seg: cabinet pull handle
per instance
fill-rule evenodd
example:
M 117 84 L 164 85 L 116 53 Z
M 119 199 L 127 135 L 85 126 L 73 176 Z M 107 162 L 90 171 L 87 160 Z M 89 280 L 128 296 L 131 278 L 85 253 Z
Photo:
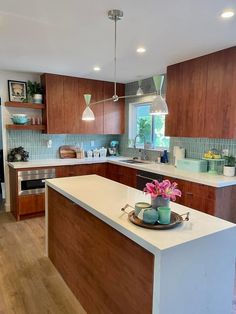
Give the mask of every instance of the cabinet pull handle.
M 191 192 L 186 192 L 186 196 L 187 195 L 193 196 L 194 194 Z

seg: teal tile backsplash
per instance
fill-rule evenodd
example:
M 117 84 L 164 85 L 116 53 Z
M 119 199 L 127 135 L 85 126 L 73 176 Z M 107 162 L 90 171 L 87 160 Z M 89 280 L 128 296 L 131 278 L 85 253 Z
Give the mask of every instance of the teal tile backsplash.
M 8 148 L 11 149 L 19 146 L 23 146 L 25 150 L 29 152 L 30 160 L 45 159 L 50 159 L 59 158 L 58 148 L 63 145 L 80 145 L 83 143 L 84 150 L 95 149 L 93 148 L 108 147 L 110 140 L 119 140 L 121 136 L 117 135 L 50 135 L 35 131 L 16 131 L 10 130 L 7 135 L 8 137 Z M 52 147 L 47 149 L 47 142 L 50 138 L 52 141 Z M 94 147 L 91 147 L 91 141 L 94 141 Z

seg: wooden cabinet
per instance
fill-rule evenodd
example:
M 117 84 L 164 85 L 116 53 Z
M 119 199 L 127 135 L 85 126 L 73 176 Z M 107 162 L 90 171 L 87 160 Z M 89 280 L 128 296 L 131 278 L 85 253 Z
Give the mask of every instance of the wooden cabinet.
M 42 86 L 44 87 L 46 104 L 46 108 L 43 115 L 43 121 L 47 128 L 46 132 L 50 134 L 118 134 L 124 132 L 124 100 L 121 100 L 115 103 L 111 102 L 102 102 L 91 106 L 95 116 L 95 121 L 82 121 L 82 114 L 86 106 L 84 98 L 84 94 L 92 94 L 91 103 L 102 100 L 113 96 L 113 83 L 95 80 L 72 77 L 52 74 L 43 74 L 41 77 Z M 117 84 L 117 90 L 120 95 L 124 95 L 124 84 Z
M 39 215 L 43 215 L 45 210 L 45 197 L 44 193 L 28 195 L 18 195 L 18 171 L 25 170 L 27 169 L 14 169 L 11 167 L 9 167 L 10 190 L 10 209 L 16 220 L 19 220 L 25 217 L 35 216 Z
M 125 103 L 124 99 L 120 99 L 120 100 L 116 102 L 110 101 L 104 103 L 104 134 L 121 134 L 125 132 L 125 121 L 124 117 Z M 104 82 L 104 99 L 111 98 L 114 94 L 114 83 L 110 82 Z M 117 84 L 117 96 L 121 96 L 125 95 L 125 88 L 124 84 Z
M 169 110 L 169 114 L 166 118 L 166 129 L 165 134 L 169 136 L 184 137 L 230 138 L 236 138 L 236 47 L 232 47 L 221 51 L 170 66 L 167 69 L 167 90 L 166 97 Z
M 204 125 L 206 137 L 217 138 L 236 138 L 236 47 L 227 49 L 208 55 L 208 62 L 207 89 L 206 95 L 205 118 Z
M 203 212 L 209 214 L 213 215 L 226 220 L 236 223 L 236 186 L 221 187 L 219 188 L 214 187 L 201 184 L 183 180 L 169 177 L 165 177 L 164 179 L 168 179 L 172 182 L 174 181 L 178 184 L 178 188 L 182 191 L 182 196 L 176 199 L 176 202 L 183 205 Z
M 86 175 L 95 174 L 106 177 L 107 170 L 107 163 L 100 163 L 98 164 L 88 164 L 61 166 L 55 167 L 56 169 L 56 177 L 66 177 L 73 176 Z
M 137 178 L 136 180 L 137 170 L 132 168 L 131 168 L 108 163 L 107 168 L 107 178 L 126 185 L 132 187 L 136 188 L 136 186 Z

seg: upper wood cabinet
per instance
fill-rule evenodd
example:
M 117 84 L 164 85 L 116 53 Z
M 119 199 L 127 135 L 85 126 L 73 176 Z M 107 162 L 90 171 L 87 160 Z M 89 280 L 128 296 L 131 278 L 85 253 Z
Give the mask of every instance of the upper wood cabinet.
M 110 101 L 105 102 L 104 105 L 104 133 L 107 134 L 117 134 L 124 133 L 125 129 L 124 113 L 125 107 L 125 103 L 124 99 L 120 99 L 120 100 L 116 102 Z M 114 94 L 114 83 L 110 82 L 104 82 L 104 99 L 106 99 L 111 98 Z M 125 85 L 123 84 L 117 84 L 117 95 L 121 96 L 125 95 Z
M 170 66 L 167 69 L 167 90 L 166 97 L 169 110 L 169 114 L 166 118 L 166 130 L 165 134 L 169 136 L 184 137 L 230 138 L 236 138 L 236 47 L 232 47 L 221 51 Z
M 44 88 L 46 108 L 43 115 L 43 121 L 46 126 L 46 132 L 50 134 L 119 134 L 124 132 L 124 102 L 123 100 L 116 103 L 110 102 L 102 102 L 91 106 L 95 116 L 95 121 L 82 121 L 82 114 L 86 106 L 84 98 L 84 94 L 92 94 L 91 103 L 108 98 L 113 96 L 113 83 L 87 79 L 51 74 L 43 74 L 41 77 L 42 84 Z M 118 84 L 118 95 L 124 95 L 124 84 Z

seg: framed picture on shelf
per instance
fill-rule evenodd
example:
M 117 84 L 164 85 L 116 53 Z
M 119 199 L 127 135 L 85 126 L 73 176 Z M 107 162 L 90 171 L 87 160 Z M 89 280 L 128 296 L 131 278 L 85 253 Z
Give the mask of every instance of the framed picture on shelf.
M 24 102 L 27 97 L 27 86 L 26 82 L 22 81 L 18 81 L 8 80 L 8 87 L 9 97 L 9 101 L 14 102 Z

